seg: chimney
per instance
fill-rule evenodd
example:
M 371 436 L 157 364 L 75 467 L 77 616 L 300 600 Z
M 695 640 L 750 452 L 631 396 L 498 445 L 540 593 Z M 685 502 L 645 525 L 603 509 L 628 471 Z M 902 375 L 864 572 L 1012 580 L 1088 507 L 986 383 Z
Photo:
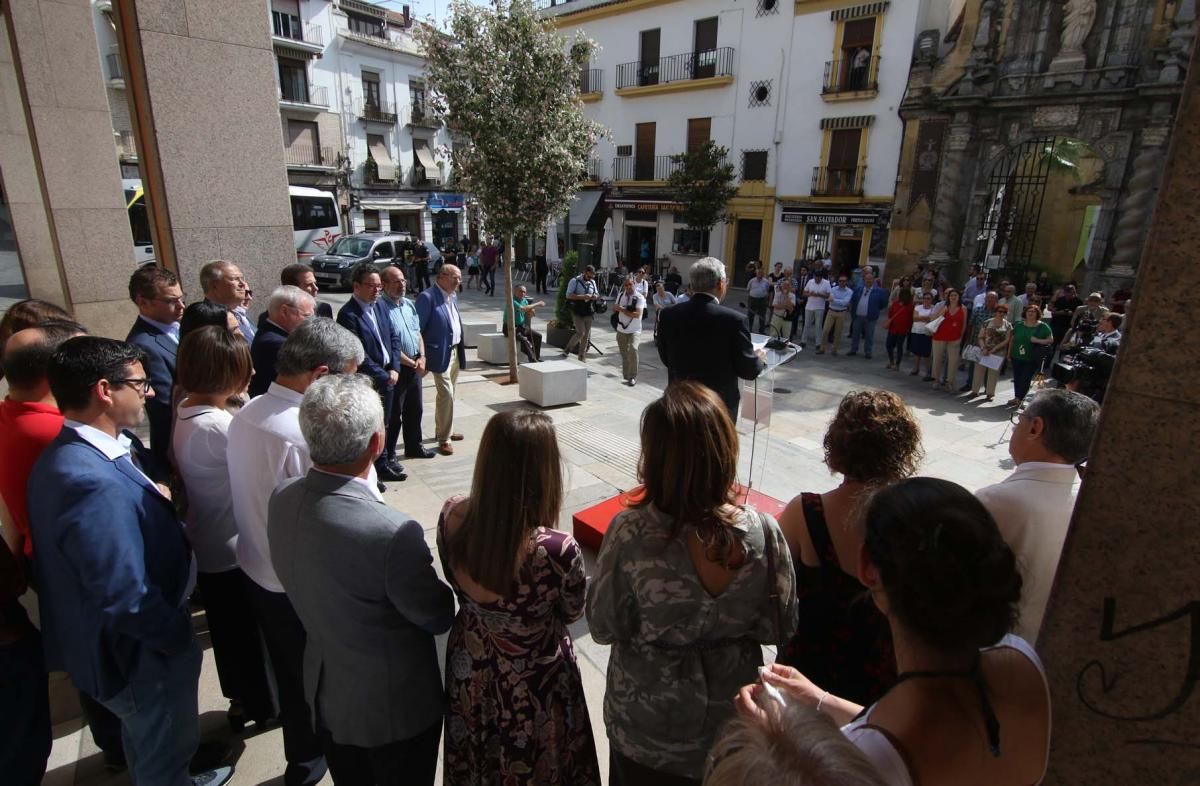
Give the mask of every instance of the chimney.
M 402 6 L 402 14 L 404 18 L 404 26 L 406 29 L 411 27 L 411 6 L 406 4 Z

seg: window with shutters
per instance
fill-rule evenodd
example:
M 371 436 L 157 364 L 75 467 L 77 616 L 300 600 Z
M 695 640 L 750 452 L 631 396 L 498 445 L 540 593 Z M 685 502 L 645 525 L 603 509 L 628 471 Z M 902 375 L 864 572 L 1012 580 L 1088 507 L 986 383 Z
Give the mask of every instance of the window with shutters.
M 369 108 L 378 110 L 382 109 L 380 83 L 380 78 L 379 74 L 371 71 L 363 70 L 361 76 L 364 104 Z
M 686 146 L 686 152 L 690 154 L 699 151 L 711 137 L 711 118 L 705 117 L 703 118 L 692 118 L 688 120 Z

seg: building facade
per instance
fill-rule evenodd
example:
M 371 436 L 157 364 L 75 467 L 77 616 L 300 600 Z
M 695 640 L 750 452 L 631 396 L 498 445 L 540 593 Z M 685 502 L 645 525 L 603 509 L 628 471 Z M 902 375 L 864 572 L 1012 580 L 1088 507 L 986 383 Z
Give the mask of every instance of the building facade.
M 789 267 L 797 260 L 830 257 L 842 266 L 884 262 L 903 127 L 896 111 L 904 95 L 908 68 L 918 32 L 949 17 L 948 1 L 860 2 L 813 0 L 739 2 L 735 0 L 617 0 L 546 0 L 541 9 L 564 33 L 579 28 L 601 47 L 580 81 L 588 114 L 611 131 L 611 139 L 600 142 L 588 174 L 595 185 L 580 200 L 598 198 L 612 219 L 618 253 L 629 263 L 687 268 L 698 257 L 711 253 L 724 259 L 736 284 L 745 280 L 749 261 L 782 262 Z M 737 176 L 737 193 L 728 206 L 728 221 L 702 233 L 687 229 L 665 181 L 676 164 L 670 158 L 711 140 L 726 149 Z
M 918 49 L 900 110 L 906 127 L 888 258 L 908 267 L 926 259 L 963 269 L 976 262 L 1018 278 L 1048 273 L 1055 282 L 1068 280 L 1109 293 L 1131 282 L 1139 262 L 1194 38 L 1195 2 L 1153 0 L 969 0 L 945 29 L 932 30 L 921 37 L 928 45 Z M 952 48 L 940 57 L 932 53 L 945 44 Z

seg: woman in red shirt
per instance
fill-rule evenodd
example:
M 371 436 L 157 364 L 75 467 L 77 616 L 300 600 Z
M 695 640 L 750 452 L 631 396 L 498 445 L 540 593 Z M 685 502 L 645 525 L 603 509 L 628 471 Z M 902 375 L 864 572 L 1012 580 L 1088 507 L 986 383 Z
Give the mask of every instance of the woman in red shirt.
M 933 334 L 932 365 L 930 373 L 935 381 L 935 386 L 951 392 L 955 390 L 961 339 L 966 325 L 966 311 L 961 304 L 961 293 L 952 287 L 945 291 L 945 300 L 941 308 L 934 318 L 943 317 L 942 322 Z M 942 374 L 943 361 L 945 361 L 945 375 Z
M 889 359 L 887 369 L 898 370 L 903 357 L 905 340 L 911 330 L 913 321 L 913 297 L 911 288 L 904 287 L 899 290 L 897 299 L 889 307 L 886 323 L 887 332 L 886 347 Z

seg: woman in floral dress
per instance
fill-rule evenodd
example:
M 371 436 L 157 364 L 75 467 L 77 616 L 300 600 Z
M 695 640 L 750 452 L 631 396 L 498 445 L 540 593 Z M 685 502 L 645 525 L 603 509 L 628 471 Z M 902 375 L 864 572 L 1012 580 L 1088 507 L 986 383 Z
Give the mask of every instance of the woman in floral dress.
M 562 470 L 552 419 L 539 412 L 515 411 L 495 415 L 485 428 L 477 458 L 471 496 L 447 500 L 439 520 L 438 543 L 445 575 L 458 596 L 460 609 L 448 639 L 446 678 L 447 707 L 443 781 L 446 786 L 474 786 L 478 784 L 600 786 L 596 752 L 578 666 L 566 626 L 583 615 L 586 585 L 581 550 L 571 535 L 553 529 L 562 501 Z

